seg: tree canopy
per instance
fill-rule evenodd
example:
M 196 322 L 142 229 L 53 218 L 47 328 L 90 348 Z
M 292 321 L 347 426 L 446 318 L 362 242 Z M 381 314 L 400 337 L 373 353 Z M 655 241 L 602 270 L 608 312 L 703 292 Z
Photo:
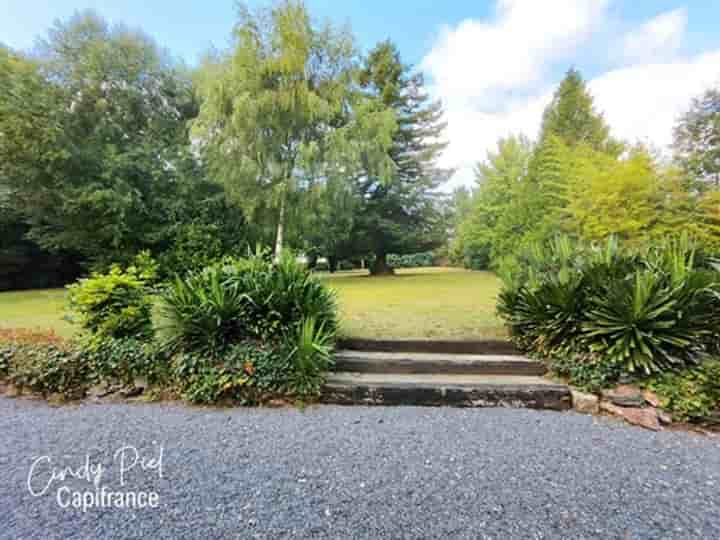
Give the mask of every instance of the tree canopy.
M 358 91 L 356 52 L 352 37 L 347 31 L 314 24 L 302 2 L 285 1 L 272 8 L 253 12 L 241 5 L 232 49 L 205 67 L 209 75 L 198 78 L 202 104 L 193 128 L 213 175 L 237 195 L 249 212 L 253 211 L 261 200 L 269 201 L 277 211 L 276 256 L 282 248 L 288 194 L 307 192 L 315 185 L 340 175 L 351 176 L 364 164 L 381 178 L 386 177 L 392 165 L 386 153 L 395 124 L 394 115 L 379 102 Z

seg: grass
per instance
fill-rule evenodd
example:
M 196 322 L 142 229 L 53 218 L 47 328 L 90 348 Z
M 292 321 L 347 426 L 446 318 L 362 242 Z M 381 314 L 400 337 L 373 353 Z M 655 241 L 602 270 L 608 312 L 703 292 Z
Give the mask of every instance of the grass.
M 67 321 L 63 319 L 66 293 L 65 289 L 42 289 L 38 290 L 4 292 L 0 293 L 0 328 L 53 329 L 59 336 L 70 337 L 73 332 L 73 326 Z
M 501 322 L 495 315 L 496 298 L 500 288 L 500 281 L 494 274 L 487 272 L 475 272 L 451 268 L 400 269 L 395 276 L 381 277 L 371 277 L 361 272 L 344 272 L 325 277 L 327 284 L 337 291 L 341 310 L 341 330 L 344 335 L 356 337 L 415 338 L 466 338 L 505 337 L 506 333 Z
M 505 332 L 500 321 L 495 315 L 495 303 L 500 284 L 496 276 L 487 272 L 475 272 L 449 268 L 400 269 L 396 276 L 370 277 L 364 272 L 357 271 L 322 275 L 323 280 L 338 293 L 342 322 L 341 331 L 346 336 L 388 338 L 459 338 L 505 337 Z M 64 318 L 65 289 L 51 289 L 0 293 L 0 328 L 53 329 L 61 336 L 70 337 L 74 328 Z

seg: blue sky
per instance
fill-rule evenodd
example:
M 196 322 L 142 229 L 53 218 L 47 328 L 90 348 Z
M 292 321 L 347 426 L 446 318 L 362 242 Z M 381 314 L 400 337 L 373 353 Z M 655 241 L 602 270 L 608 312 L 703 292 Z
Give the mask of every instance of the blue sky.
M 349 22 L 364 50 L 388 36 L 398 43 L 404 58 L 427 73 L 434 94 L 446 103 L 450 147 L 444 157 L 445 164 L 459 169 L 453 184 L 472 182 L 472 165 L 483 157 L 499 137 L 514 133 L 536 134 L 542 109 L 565 70 L 571 65 L 580 68 L 616 136 L 631 140 L 641 140 L 662 148 L 670 142 L 672 124 L 692 96 L 720 80 L 720 1 L 699 0 L 305 0 L 311 11 L 317 18 L 329 18 L 338 23 Z M 0 0 L 0 41 L 16 49 L 27 49 L 58 18 L 67 18 L 77 10 L 92 8 L 108 19 L 141 28 L 191 65 L 209 45 L 225 46 L 233 24 L 235 9 L 233 0 Z M 254 0 L 249 5 L 265 3 Z

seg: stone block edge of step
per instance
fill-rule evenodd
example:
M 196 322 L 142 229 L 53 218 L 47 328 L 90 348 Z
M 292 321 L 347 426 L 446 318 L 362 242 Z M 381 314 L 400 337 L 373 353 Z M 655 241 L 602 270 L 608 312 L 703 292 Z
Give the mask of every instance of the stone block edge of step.
M 405 405 L 428 406 L 485 407 L 508 407 L 562 410 L 571 409 L 571 392 L 565 385 L 551 384 L 480 384 L 464 385 L 446 384 L 442 385 L 395 383 L 344 383 L 330 382 L 323 390 L 322 401 L 326 403 L 346 405 Z
M 415 374 L 428 373 L 451 374 L 543 375 L 548 371 L 543 363 L 525 357 L 512 355 L 480 355 L 433 353 L 393 352 L 372 352 L 348 350 L 342 350 L 335 353 L 335 371 L 370 373 L 400 373 Z
M 432 353 L 465 354 L 519 354 L 519 352 L 511 342 L 506 340 L 494 339 L 465 340 L 461 339 L 434 339 L 412 338 L 391 339 L 359 338 L 346 337 L 338 340 L 338 348 L 350 350 L 373 352 L 409 352 Z

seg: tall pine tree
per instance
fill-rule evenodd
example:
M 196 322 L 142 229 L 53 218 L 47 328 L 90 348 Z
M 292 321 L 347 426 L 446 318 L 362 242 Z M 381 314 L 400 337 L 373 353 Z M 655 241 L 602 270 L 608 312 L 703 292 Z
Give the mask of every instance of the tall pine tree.
M 571 68 L 566 74 L 560 85 L 554 94 L 552 101 L 545 110 L 543 116 L 540 137 L 540 147 L 552 135 L 559 137 L 568 147 L 583 144 L 587 145 L 596 150 L 618 155 L 623 147 L 609 136 L 609 128 L 602 115 L 595 110 L 593 97 L 590 93 L 584 80 L 578 70 Z
M 406 253 L 431 249 L 443 241 L 444 233 L 439 211 L 439 197 L 435 190 L 450 177 L 451 171 L 439 168 L 437 161 L 446 144 L 441 139 L 445 124 L 442 120 L 443 110 L 440 102 L 431 100 L 425 89 L 422 73 L 413 73 L 410 66 L 402 63 L 398 49 L 392 42 L 386 41 L 377 45 L 367 57 L 361 76 L 361 83 L 368 94 L 381 100 L 385 106 L 395 111 L 398 127 L 389 153 L 395 165 L 391 178 L 385 180 L 373 174 L 364 174 L 356 180 L 362 204 L 355 225 L 354 234 L 366 251 L 374 255 L 374 264 L 370 267 L 373 274 L 393 273 L 387 262 L 388 253 Z

